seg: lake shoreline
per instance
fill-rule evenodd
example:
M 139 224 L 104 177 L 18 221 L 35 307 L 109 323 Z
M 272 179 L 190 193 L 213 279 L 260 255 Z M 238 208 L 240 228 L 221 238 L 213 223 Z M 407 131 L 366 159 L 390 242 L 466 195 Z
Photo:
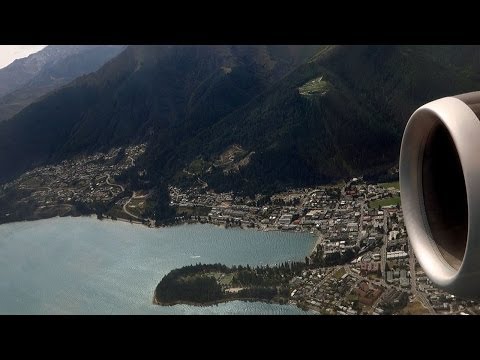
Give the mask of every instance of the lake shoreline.
M 228 227 L 223 224 L 217 224 L 205 222 L 193 221 L 186 221 L 179 223 L 167 225 L 151 226 L 139 221 L 133 221 L 121 218 L 114 219 L 107 217 L 100 219 L 94 214 L 88 215 L 78 215 L 74 216 L 70 215 L 64 216 L 59 216 L 59 215 L 50 217 L 34 219 L 26 219 L 0 223 L 0 226 L 11 224 L 31 223 L 33 222 L 52 219 L 74 218 L 84 218 L 95 219 L 102 222 L 105 221 L 114 222 L 121 221 L 119 222 L 135 225 L 140 225 L 146 228 L 153 229 L 173 228 L 178 226 L 189 225 L 208 225 L 223 229 L 230 229 L 251 230 L 259 232 L 267 232 L 290 233 L 298 233 L 311 235 L 317 239 L 314 246 L 314 249 L 322 237 L 321 233 L 317 234 L 313 234 L 309 231 L 297 230 L 272 229 L 272 228 L 263 229 L 256 227 L 228 226 Z
M 223 299 L 212 301 L 200 303 L 201 302 L 183 301 L 177 301 L 165 303 L 158 300 L 154 294 L 152 304 L 164 307 L 169 307 L 179 305 L 186 305 L 200 307 L 209 307 L 214 306 L 225 303 L 236 301 L 251 302 L 255 303 L 256 302 L 267 304 L 289 305 L 289 303 L 283 303 L 270 300 L 266 299 L 252 298 L 244 298 L 240 297 L 236 298 Z M 299 306 L 292 305 L 302 310 Z
M 315 241 L 312 237 L 299 233 L 227 231 L 217 226 L 202 226 L 198 224 L 168 227 L 158 231 L 142 227 L 115 224 L 111 221 L 98 221 L 95 216 L 77 217 L 56 217 L 35 222 L 25 221 L 0 226 L 0 247 L 3 253 L 0 270 L 12 285 L 8 288 L 0 287 L 1 313 L 32 314 L 69 313 L 79 314 L 102 313 L 129 314 L 232 314 L 247 313 L 304 314 L 292 305 L 281 306 L 275 303 L 234 301 L 219 303 L 212 307 L 183 305 L 163 307 L 152 304 L 153 289 L 160 279 L 173 269 L 198 263 L 224 263 L 228 266 L 240 265 L 260 266 L 293 261 L 302 261 Z

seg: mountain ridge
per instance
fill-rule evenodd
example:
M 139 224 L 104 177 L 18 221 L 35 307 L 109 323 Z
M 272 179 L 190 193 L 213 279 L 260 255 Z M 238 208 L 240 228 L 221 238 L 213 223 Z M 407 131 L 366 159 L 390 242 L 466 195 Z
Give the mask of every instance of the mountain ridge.
M 27 106 L 52 91 L 59 88 L 79 76 L 95 71 L 102 65 L 122 51 L 125 46 L 121 45 L 77 45 L 71 46 L 59 45 L 51 46 L 51 45 L 25 58 L 15 60 L 12 64 L 0 70 L 0 122 L 10 118 Z
M 254 46 L 170 46 L 131 46 L 94 73 L 82 76 L 38 102 L 29 106 L 5 124 L 0 124 L 0 167 L 7 170 L 0 177 L 1 182 L 37 164 L 56 161 L 84 152 L 90 152 L 141 141 L 149 143 L 146 153 L 136 163 L 136 167 L 125 176 L 125 180 L 138 185 L 138 171 L 145 170 L 144 184 L 153 187 L 164 186 L 168 181 L 186 185 L 194 183 L 199 176 L 214 189 L 222 191 L 234 189 L 249 194 L 265 191 L 272 192 L 290 187 L 330 182 L 356 175 L 377 173 L 396 165 L 403 126 L 415 108 L 435 98 L 473 90 L 480 85 L 480 46 L 438 46 L 404 45 L 394 46 L 380 45 Z M 219 156 L 234 145 L 238 146 L 248 158 L 240 159 L 242 165 L 229 172 L 214 166 Z M 206 166 L 190 177 L 183 171 L 196 161 Z

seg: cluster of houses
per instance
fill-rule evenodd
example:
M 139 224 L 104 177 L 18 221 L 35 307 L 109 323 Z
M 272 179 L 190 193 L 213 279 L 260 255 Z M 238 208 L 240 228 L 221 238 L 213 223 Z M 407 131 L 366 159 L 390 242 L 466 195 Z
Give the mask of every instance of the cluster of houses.
M 123 187 L 114 183 L 114 177 L 119 175 L 133 165 L 135 159 L 145 152 L 145 144 L 127 147 L 123 156 L 120 152 L 122 148 L 115 148 L 106 153 L 96 153 L 91 155 L 70 160 L 65 160 L 58 164 L 39 167 L 27 172 L 11 183 L 7 184 L 5 188 L 14 187 L 19 190 L 32 190 L 30 197 L 20 201 L 32 201 L 40 208 L 53 205 L 66 204 L 73 202 L 91 203 L 96 202 L 106 202 L 123 192 Z
M 336 269 L 316 269 L 305 271 L 299 276 L 293 279 L 291 283 L 295 289 L 292 295 L 292 303 L 307 305 L 310 309 L 327 314 L 353 315 L 358 314 L 359 309 L 355 303 L 349 299 L 347 295 L 351 292 L 356 283 L 356 279 L 350 275 L 346 273 L 340 276 L 336 276 Z

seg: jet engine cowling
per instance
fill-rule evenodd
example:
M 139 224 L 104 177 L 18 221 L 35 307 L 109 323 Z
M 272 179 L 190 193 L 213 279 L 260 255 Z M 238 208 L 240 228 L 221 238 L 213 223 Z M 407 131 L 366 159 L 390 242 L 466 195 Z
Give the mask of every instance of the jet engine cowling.
M 401 145 L 399 170 L 400 176 L 401 198 L 405 224 L 410 242 L 418 261 L 428 277 L 438 286 L 455 295 L 470 299 L 480 299 L 480 97 L 480 92 L 473 92 L 456 96 L 443 98 L 426 104 L 415 111 L 407 123 Z

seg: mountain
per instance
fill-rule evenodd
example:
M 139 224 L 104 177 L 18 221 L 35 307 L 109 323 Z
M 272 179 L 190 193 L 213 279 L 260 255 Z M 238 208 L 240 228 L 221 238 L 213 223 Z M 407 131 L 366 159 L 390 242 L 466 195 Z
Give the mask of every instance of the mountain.
M 187 167 L 194 161 L 202 161 L 207 170 L 199 173 L 209 185 L 219 190 L 242 189 L 251 195 L 257 191 L 277 191 L 288 186 L 311 185 L 362 174 L 371 175 L 384 171 L 397 163 L 401 138 L 405 124 L 412 112 L 424 103 L 440 97 L 476 90 L 480 85 L 480 46 L 330 46 L 323 47 L 307 62 L 298 66 L 266 91 L 213 124 L 196 132 L 188 132 L 188 138 L 181 142 L 181 133 L 170 137 L 170 143 L 164 137 L 153 142 L 144 164 L 153 180 L 169 174 L 180 181 L 184 180 L 178 168 Z M 239 145 L 249 156 L 238 161 L 248 160 L 247 166 L 240 166 L 233 173 L 224 167 L 215 165 L 216 160 L 233 144 Z
M 0 168 L 4 169 L 0 175 L 2 179 L 19 173 L 30 167 L 48 160 L 56 160 L 79 152 L 102 149 L 152 136 L 158 133 L 168 133 L 169 129 L 181 130 L 182 126 L 192 128 L 206 126 L 244 104 L 273 84 L 303 61 L 305 57 L 314 53 L 317 47 L 241 46 L 131 46 L 96 72 L 79 78 L 40 101 L 32 104 L 11 119 L 0 124 Z
M 0 69 L 0 96 L 2 96 L 13 91 L 26 84 L 42 71 L 44 67 L 57 61 L 79 52 L 86 46 L 80 45 L 68 45 L 66 46 L 47 46 L 42 50 L 27 57 L 16 60 L 5 68 Z
M 119 45 L 109 45 L 105 46 L 95 45 L 58 45 L 56 46 L 48 46 L 40 51 L 22 59 L 18 59 L 8 66 L 0 70 L 0 121 L 8 119 L 30 104 L 49 92 L 66 84 L 78 76 L 98 70 L 106 62 L 120 53 L 126 47 Z
M 132 184 L 153 186 L 168 183 L 188 184 L 200 177 L 216 190 L 236 190 L 251 194 L 264 191 L 276 191 L 287 187 L 329 182 L 345 177 L 380 172 L 396 164 L 403 128 L 410 114 L 420 105 L 436 98 L 477 89 L 480 85 L 480 46 L 363 46 L 131 46 L 96 72 L 79 78 L 23 110 L 10 120 L 0 124 L 0 181 L 4 181 L 33 166 L 62 159 L 79 153 L 102 150 L 113 146 L 146 141 L 149 145 L 145 154 L 136 164 L 136 168 L 125 176 Z M 139 184 L 137 172 L 146 169 L 146 177 Z

